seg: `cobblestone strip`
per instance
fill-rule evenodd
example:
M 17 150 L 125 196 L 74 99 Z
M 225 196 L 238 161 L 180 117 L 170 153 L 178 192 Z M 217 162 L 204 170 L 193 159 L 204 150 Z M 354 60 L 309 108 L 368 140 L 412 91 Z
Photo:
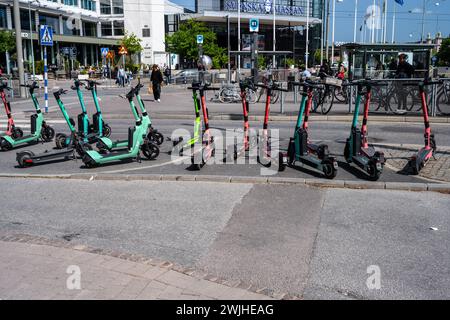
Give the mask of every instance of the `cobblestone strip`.
M 248 283 L 245 283 L 239 280 L 230 280 L 218 277 L 198 269 L 187 268 L 169 261 L 147 257 L 143 255 L 126 253 L 114 250 L 94 248 L 85 245 L 73 244 L 67 241 L 52 239 L 25 234 L 0 234 L 0 241 L 24 243 L 32 245 L 38 245 L 69 249 L 87 253 L 95 254 L 100 256 L 117 258 L 134 264 L 124 264 L 120 267 L 111 265 L 115 271 L 119 271 L 131 274 L 146 265 L 161 268 L 167 271 L 174 271 L 159 279 L 161 272 L 156 272 L 160 269 L 152 270 L 146 270 L 147 274 L 143 273 L 145 277 L 153 277 L 161 283 L 174 286 L 178 288 L 183 286 L 183 282 L 188 280 L 182 277 L 190 277 L 196 280 L 196 291 L 204 292 L 203 297 L 208 297 L 207 293 L 214 289 L 208 288 L 208 283 L 212 283 L 225 286 L 229 288 L 224 295 L 217 299 L 235 299 L 240 294 L 239 299 L 254 299 L 257 297 L 251 294 L 260 294 L 274 299 L 293 300 L 301 299 L 300 296 L 284 292 L 275 291 L 268 288 L 260 288 Z M 149 296 L 143 295 L 142 288 L 140 292 L 135 295 L 135 292 L 132 293 L 122 292 L 122 296 L 117 297 L 122 299 L 137 297 L 142 294 L 141 298 Z M 163 298 L 170 299 L 175 299 L 176 292 L 164 292 Z M 247 295 L 232 289 L 242 289 L 249 292 Z M 187 287 L 180 294 L 190 295 Z M 83 298 L 95 298 L 88 295 Z M 160 290 L 166 290 L 165 286 Z

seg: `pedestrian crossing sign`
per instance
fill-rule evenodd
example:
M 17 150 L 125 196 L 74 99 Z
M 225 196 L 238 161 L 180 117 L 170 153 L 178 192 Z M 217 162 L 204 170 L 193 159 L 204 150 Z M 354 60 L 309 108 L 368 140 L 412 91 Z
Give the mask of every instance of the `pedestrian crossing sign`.
M 101 55 L 104 57 L 106 57 L 109 51 L 109 48 L 101 48 Z
M 40 44 L 43 46 L 53 46 L 53 32 L 52 28 L 46 25 L 41 25 L 40 28 Z

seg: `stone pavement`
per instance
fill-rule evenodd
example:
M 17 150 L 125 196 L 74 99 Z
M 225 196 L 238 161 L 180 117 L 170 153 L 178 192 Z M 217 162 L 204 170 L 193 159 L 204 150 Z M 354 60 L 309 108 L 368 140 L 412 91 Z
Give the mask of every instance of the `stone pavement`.
M 251 292 L 245 289 L 228 286 L 192 276 L 171 269 L 170 265 L 164 266 L 157 266 L 144 261 L 136 262 L 116 257 L 82 251 L 83 247 L 76 249 L 29 243 L 0 241 L 0 270 L 0 300 L 11 299 L 135 299 L 197 300 L 218 299 L 250 299 L 254 300 L 271 299 L 267 296 Z M 79 282 L 76 275 L 80 275 Z
M 450 152 L 446 151 L 439 151 L 439 147 L 434 158 L 431 158 L 423 169 L 420 171 L 419 176 L 435 180 L 450 182 Z M 379 149 L 385 153 L 387 165 L 396 170 L 401 171 L 406 165 L 411 156 L 421 147 L 417 145 L 417 149 L 409 148 L 389 148 L 385 147 Z

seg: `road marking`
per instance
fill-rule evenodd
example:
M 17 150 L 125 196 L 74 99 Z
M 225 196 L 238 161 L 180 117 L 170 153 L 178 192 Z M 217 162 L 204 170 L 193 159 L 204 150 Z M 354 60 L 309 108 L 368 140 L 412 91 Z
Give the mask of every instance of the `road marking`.
M 190 158 L 190 156 L 184 156 L 177 159 L 166 162 L 154 165 L 146 166 L 142 167 L 138 167 L 129 169 L 123 169 L 117 170 L 105 171 L 97 172 L 100 173 L 117 173 L 130 171 L 134 171 L 159 167 L 171 164 L 174 164 Z

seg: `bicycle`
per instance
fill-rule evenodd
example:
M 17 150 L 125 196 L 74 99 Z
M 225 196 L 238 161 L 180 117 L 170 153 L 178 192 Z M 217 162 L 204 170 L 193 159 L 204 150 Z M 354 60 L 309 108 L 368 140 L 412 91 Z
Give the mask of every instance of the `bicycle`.
M 240 90 L 238 86 L 237 87 L 233 81 L 231 84 L 223 84 L 219 91 L 215 96 L 215 98 L 216 99 L 223 103 L 232 103 L 241 102 L 241 94 Z M 247 88 L 247 93 L 248 101 L 251 103 L 256 103 L 257 101 L 257 93 L 253 90 L 249 88 Z M 214 98 L 211 98 L 212 101 Z

